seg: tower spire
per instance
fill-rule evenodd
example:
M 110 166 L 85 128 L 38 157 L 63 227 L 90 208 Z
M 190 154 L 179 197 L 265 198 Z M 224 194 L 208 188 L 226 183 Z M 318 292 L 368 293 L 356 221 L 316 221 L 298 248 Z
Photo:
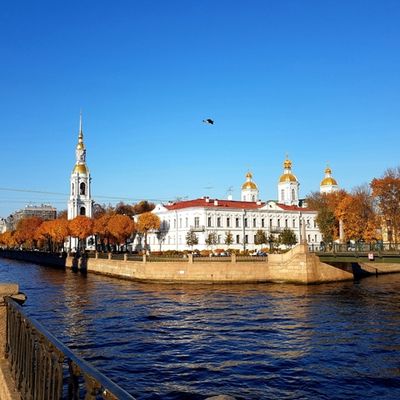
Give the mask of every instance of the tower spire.
M 79 129 L 79 139 L 83 139 L 83 131 L 82 116 L 82 110 L 80 110 L 80 114 Z

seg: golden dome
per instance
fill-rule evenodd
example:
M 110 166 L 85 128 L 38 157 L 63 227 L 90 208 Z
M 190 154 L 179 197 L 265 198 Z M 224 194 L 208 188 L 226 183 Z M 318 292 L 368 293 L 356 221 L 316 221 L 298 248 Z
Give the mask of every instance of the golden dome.
M 292 174 L 290 174 L 292 173 L 282 174 L 279 180 L 279 182 L 297 182 L 297 178 Z
M 245 182 L 242 186 L 242 190 L 249 189 L 251 189 L 258 190 L 257 185 L 253 182 L 249 181 L 251 182 Z
M 329 176 L 332 172 L 331 168 L 329 167 L 327 167 L 324 172 L 326 173 L 324 174 L 329 174 Z
M 324 178 L 321 182 L 321 186 L 337 186 L 337 182 L 334 178 L 330 177 L 328 177 Z
M 76 164 L 74 168 L 73 173 L 86 174 L 88 173 L 88 170 L 85 164 Z
M 242 186 L 242 190 L 250 189 L 254 190 L 258 190 L 258 188 L 256 184 L 252 181 L 252 177 L 253 177 L 252 173 L 249 170 L 246 175 L 246 181 Z

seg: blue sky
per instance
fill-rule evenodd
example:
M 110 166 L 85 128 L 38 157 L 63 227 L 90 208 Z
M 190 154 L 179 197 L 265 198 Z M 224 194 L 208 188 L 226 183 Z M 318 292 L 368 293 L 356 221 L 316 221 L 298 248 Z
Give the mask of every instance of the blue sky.
M 327 161 L 342 188 L 349 189 L 382 174 L 386 168 L 399 165 L 400 95 L 400 1 L 371 1 L 300 1 L 236 0 L 97 1 L 24 1 L 2 2 L 0 12 L 0 82 L 1 188 L 68 193 L 69 179 L 75 160 L 74 151 L 79 127 L 79 110 L 83 110 L 88 165 L 91 171 L 94 198 L 100 202 L 115 201 L 119 198 L 167 200 L 187 196 L 191 198 L 206 195 L 225 199 L 229 187 L 233 187 L 233 196 L 238 199 L 246 171 L 252 170 L 263 200 L 277 198 L 277 184 L 286 152 L 293 161 L 293 170 L 301 184 L 301 196 L 318 189 Z M 29 202 L 50 202 L 60 209 L 66 208 L 67 196 L 0 190 L 0 216 L 5 216 Z M 201 120 L 208 117 L 215 119 L 215 126 L 204 125 Z M 112 201 L 100 196 L 116 197 Z

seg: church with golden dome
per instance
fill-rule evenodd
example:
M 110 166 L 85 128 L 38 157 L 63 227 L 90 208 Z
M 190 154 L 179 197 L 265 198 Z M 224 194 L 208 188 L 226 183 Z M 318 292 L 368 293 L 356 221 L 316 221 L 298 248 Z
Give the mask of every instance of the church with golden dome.
M 227 248 L 252 251 L 259 248 L 256 237 L 259 230 L 264 231 L 268 237 L 276 237 L 285 229 L 290 229 L 295 233 L 298 242 L 305 242 L 311 245 L 319 244 L 323 240 L 316 221 L 317 212 L 306 207 L 304 200 L 300 200 L 299 193 L 300 183 L 292 169 L 292 161 L 286 156 L 283 165 L 283 172 L 278 179 L 277 186 L 277 200 L 261 201 L 259 187 L 253 179 L 253 175 L 249 170 L 245 176 L 245 180 L 241 187 L 240 200 L 233 200 L 231 196 L 226 199 L 211 198 L 207 196 L 196 199 L 157 204 L 153 212 L 160 217 L 161 224 L 160 231 L 148 234 L 149 250 L 154 251 L 177 250 L 190 250 L 191 246 L 185 242 L 189 232 L 195 235 L 199 243 L 194 247 L 200 250 L 205 249 L 210 249 L 210 234 L 215 239 L 214 248 Z M 325 172 L 326 176 L 320 187 L 326 192 L 329 190 L 333 191 L 338 188 L 337 183 L 331 176 L 331 170 Z M 136 250 L 141 249 L 143 244 L 140 238 L 136 238 Z M 324 180 L 329 177 L 332 181 Z M 227 237 L 231 238 L 227 244 Z
M 339 190 L 339 187 L 336 180 L 332 177 L 332 171 L 331 169 L 328 165 L 325 171 L 325 175 L 323 179 L 320 184 L 320 193 L 330 193 L 335 192 Z

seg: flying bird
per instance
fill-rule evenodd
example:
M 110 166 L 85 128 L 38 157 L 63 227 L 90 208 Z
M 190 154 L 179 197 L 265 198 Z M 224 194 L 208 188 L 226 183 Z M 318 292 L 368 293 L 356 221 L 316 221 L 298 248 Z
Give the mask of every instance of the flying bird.
M 213 125 L 214 123 L 214 121 L 212 119 L 208 118 L 209 119 L 205 119 L 202 121 L 206 124 L 208 124 Z

